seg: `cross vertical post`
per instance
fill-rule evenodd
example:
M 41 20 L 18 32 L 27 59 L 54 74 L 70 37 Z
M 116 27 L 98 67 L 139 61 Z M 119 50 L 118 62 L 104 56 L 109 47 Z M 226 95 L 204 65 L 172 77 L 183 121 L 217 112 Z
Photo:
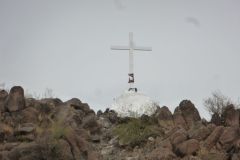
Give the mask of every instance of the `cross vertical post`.
M 133 41 L 133 34 L 131 31 L 129 34 L 129 45 L 127 46 L 111 46 L 111 49 L 114 50 L 129 50 L 129 69 L 128 78 L 129 76 L 128 82 L 130 86 L 128 90 L 130 91 L 134 91 L 137 92 L 137 88 L 134 87 L 134 81 L 135 83 L 134 74 L 134 50 L 143 51 L 152 51 L 152 48 L 150 47 L 141 47 L 135 46 L 134 42 Z
M 131 31 L 129 34 L 129 74 L 128 72 L 129 78 L 128 82 L 130 85 L 129 91 L 130 90 L 134 88 L 134 69 L 133 71 L 134 66 L 133 47 L 133 34 Z

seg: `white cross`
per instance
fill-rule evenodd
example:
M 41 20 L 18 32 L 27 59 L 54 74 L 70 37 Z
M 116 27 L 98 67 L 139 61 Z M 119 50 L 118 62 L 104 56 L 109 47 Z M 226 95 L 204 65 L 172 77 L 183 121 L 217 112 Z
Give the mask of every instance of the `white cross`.
M 111 49 L 114 50 L 129 50 L 129 75 L 128 73 L 129 78 L 128 82 L 130 85 L 129 91 L 130 90 L 135 90 L 133 91 L 137 92 L 137 88 L 134 88 L 134 67 L 133 52 L 134 50 L 143 51 L 152 51 L 152 48 L 150 47 L 143 47 L 135 46 L 134 42 L 133 41 L 133 34 L 131 31 L 129 34 L 129 45 L 127 46 L 111 46 Z

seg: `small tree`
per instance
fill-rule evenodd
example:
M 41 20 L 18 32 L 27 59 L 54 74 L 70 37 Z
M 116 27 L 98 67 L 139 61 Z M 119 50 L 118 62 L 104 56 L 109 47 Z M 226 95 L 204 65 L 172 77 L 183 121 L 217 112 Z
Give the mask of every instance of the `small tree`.
M 6 84 L 4 83 L 0 83 L 0 90 L 4 90 L 8 92 L 9 94 L 10 90 L 10 89 L 6 87 Z
M 233 104 L 232 100 L 228 97 L 224 95 L 219 91 L 216 91 L 212 93 L 212 97 L 210 97 L 204 100 L 204 105 L 207 110 L 210 114 L 216 114 L 220 116 L 221 116 L 223 112 L 228 105 Z
M 43 98 L 53 98 L 54 97 L 53 90 L 49 88 L 46 88 L 44 94 L 43 93 Z
M 0 90 L 3 89 L 5 89 L 5 83 L 0 83 Z

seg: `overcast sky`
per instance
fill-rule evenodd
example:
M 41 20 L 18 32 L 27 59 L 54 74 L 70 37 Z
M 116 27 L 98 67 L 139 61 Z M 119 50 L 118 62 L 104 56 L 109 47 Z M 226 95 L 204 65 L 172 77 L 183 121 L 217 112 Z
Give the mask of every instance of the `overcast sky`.
M 0 83 L 6 83 L 7 87 L 19 84 L 32 93 L 43 93 L 46 88 L 51 88 L 56 96 L 65 100 L 72 97 L 77 97 L 84 102 L 88 102 L 93 109 L 103 109 L 111 104 L 114 98 L 120 95 L 128 86 L 128 51 L 110 51 L 110 45 L 128 45 L 128 34 L 131 30 L 134 34 L 134 42 L 141 46 L 151 46 L 154 50 L 150 53 L 135 55 L 135 75 L 136 85 L 139 90 L 160 103 L 169 107 L 173 110 L 182 99 L 190 99 L 200 111 L 202 116 L 207 116 L 203 106 L 203 99 L 210 96 L 212 91 L 219 90 L 234 100 L 238 100 L 240 91 L 240 43 L 240 0 L 164 0 L 44 0 L 0 0 Z

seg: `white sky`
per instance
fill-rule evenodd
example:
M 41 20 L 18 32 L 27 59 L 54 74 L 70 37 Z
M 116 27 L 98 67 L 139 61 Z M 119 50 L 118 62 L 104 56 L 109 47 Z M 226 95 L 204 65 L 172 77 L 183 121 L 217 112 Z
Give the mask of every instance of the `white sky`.
M 151 46 L 154 50 L 149 54 L 136 54 L 135 59 L 135 76 L 138 89 L 159 102 L 161 106 L 166 105 L 172 110 L 184 99 L 190 99 L 199 110 L 202 116 L 208 117 L 202 104 L 204 98 L 209 97 L 212 91 L 218 90 L 235 100 L 239 98 L 240 88 L 239 64 L 240 54 L 240 0 L 200 0 L 196 1 L 178 0 L 70 0 L 20 0 L 0 0 L 0 83 L 6 82 L 8 88 L 14 85 L 21 85 L 31 93 L 43 93 L 46 88 L 51 88 L 56 96 L 65 100 L 72 97 L 77 97 L 83 101 L 89 103 L 93 109 L 104 109 L 112 103 L 113 98 L 119 96 L 128 86 L 128 56 L 127 51 L 110 51 L 110 45 L 128 45 L 128 31 L 134 32 L 134 39 L 136 44 L 142 46 Z

